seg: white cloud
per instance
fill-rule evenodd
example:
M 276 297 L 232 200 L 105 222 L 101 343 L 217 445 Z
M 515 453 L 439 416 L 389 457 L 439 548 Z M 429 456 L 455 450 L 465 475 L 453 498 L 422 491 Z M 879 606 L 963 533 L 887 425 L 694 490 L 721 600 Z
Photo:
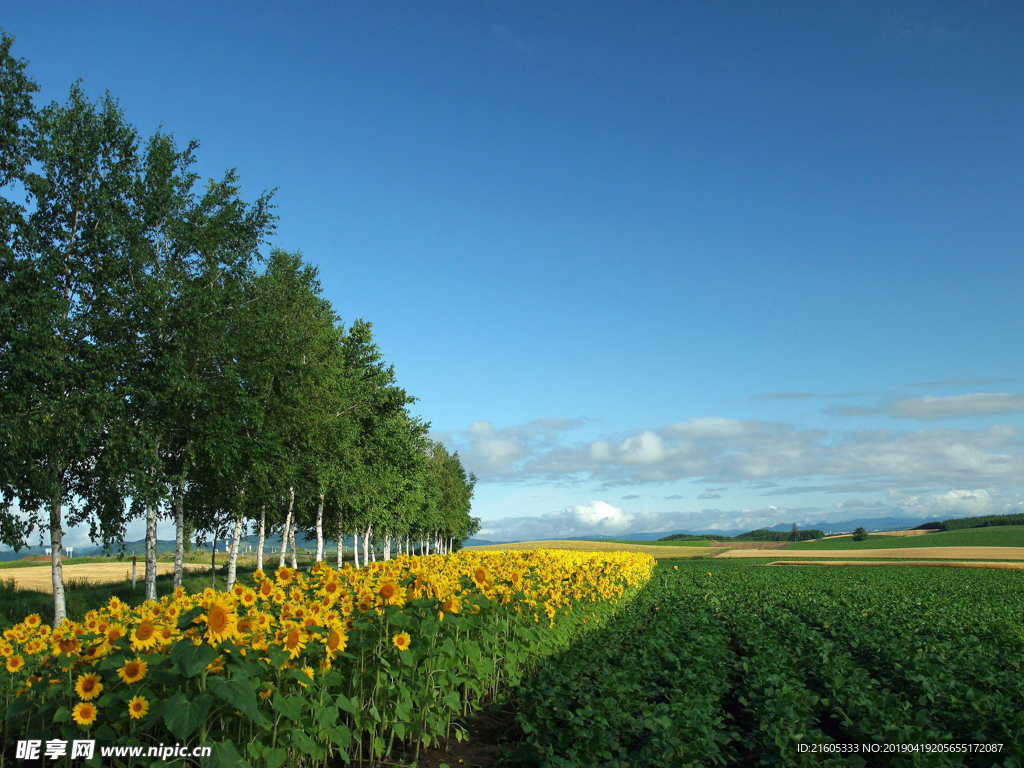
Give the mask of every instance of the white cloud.
M 828 409 L 828 413 L 841 416 L 887 416 L 899 419 L 928 421 L 954 418 L 1000 416 L 1024 411 L 1024 394 L 1016 393 L 972 393 L 947 396 L 927 396 L 906 398 L 869 407 L 851 406 L 835 406 Z
M 795 523 L 803 527 L 863 519 L 887 517 L 904 517 L 924 521 L 991 514 L 1024 513 L 1024 498 L 1019 494 L 1000 495 L 997 491 L 978 489 L 956 489 L 932 494 L 906 494 L 896 491 L 889 501 L 866 502 L 858 498 L 851 498 L 828 507 L 790 507 L 771 505 L 762 508 L 712 509 L 667 512 L 627 511 L 602 501 L 569 506 L 560 511 L 534 516 L 517 516 L 484 521 L 478 536 L 484 539 L 511 541 L 522 541 L 595 536 L 615 537 L 634 533 L 658 533 L 678 530 L 735 532 Z
M 475 421 L 465 431 L 441 438 L 459 451 L 467 467 L 483 481 L 595 481 L 607 487 L 694 479 L 713 484 L 742 482 L 749 488 L 764 488 L 769 495 L 816 492 L 862 493 L 894 486 L 962 487 L 967 483 L 1010 486 L 1020 484 L 1024 475 L 1024 430 L 1010 424 L 979 429 L 853 430 L 836 432 L 798 428 L 782 422 L 705 418 L 634 431 L 587 442 L 566 443 L 566 432 L 582 423 L 578 420 L 541 420 L 522 426 L 498 429 L 489 421 Z M 936 398 L 961 403 L 958 398 Z M 707 488 L 709 494 L 721 489 Z
M 452 434 L 437 434 L 433 436 L 449 447 L 458 450 L 465 466 L 484 482 L 502 480 L 517 476 L 520 472 L 519 465 L 521 461 L 540 451 L 549 450 L 561 434 L 584 424 L 582 419 L 546 418 L 532 421 L 524 425 L 498 429 L 489 421 L 480 420 L 472 422 L 466 430 Z

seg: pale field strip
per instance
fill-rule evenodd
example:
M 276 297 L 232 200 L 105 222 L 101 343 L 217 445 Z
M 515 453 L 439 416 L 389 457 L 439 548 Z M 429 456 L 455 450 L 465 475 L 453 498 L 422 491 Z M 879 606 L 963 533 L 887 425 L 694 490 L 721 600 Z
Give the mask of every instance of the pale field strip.
M 926 535 L 937 531 L 929 529 L 912 529 L 908 530 L 886 531 L 873 532 L 866 535 L 870 536 L 887 536 L 902 537 Z M 851 538 L 853 534 L 838 534 L 824 537 L 824 539 Z
M 991 569 L 1024 570 L 1024 562 L 968 561 L 918 561 L 914 562 L 894 561 L 885 562 L 873 561 L 869 562 L 842 560 L 816 561 L 807 560 L 801 561 L 787 560 L 768 563 L 767 565 L 774 566 L 880 566 L 962 568 Z
M 75 565 L 66 563 L 62 565 L 64 583 L 86 581 L 92 584 L 131 581 L 131 563 L 119 562 Z M 51 566 L 40 566 L 11 569 L 0 571 L 0 581 L 13 580 L 17 588 L 52 593 Z M 173 563 L 157 562 L 157 575 L 173 572 Z M 141 585 L 144 581 L 145 571 L 144 560 L 137 563 L 137 583 Z M 209 570 L 209 566 L 187 562 L 183 567 L 189 570 Z
M 735 558 L 768 557 L 786 560 L 797 558 L 842 559 L 916 559 L 961 560 L 1024 560 L 1024 547 L 973 546 L 937 547 L 842 550 L 800 550 L 790 549 L 768 550 L 729 550 L 717 555 L 716 558 Z
M 609 552 L 613 551 L 638 552 L 650 554 L 656 558 L 689 558 L 708 554 L 715 550 L 709 547 L 665 546 L 634 544 L 625 544 L 596 541 L 573 541 L 549 540 L 543 541 L 521 542 L 506 544 L 472 546 L 464 548 L 468 551 L 482 551 L 551 549 L 587 552 Z

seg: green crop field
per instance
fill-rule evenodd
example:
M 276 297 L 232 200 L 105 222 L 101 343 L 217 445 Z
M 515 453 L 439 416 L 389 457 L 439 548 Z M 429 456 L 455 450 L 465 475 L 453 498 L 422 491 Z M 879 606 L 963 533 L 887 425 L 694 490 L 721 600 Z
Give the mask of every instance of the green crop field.
M 613 623 L 548 662 L 516 692 L 521 740 L 509 750 L 504 763 L 513 766 L 652 766 L 712 765 L 863 766 L 1021 765 L 1024 753 L 1024 573 L 946 569 L 775 569 L 726 562 L 660 563 L 649 585 Z M 967 755 L 935 752 L 936 745 L 987 745 L 971 749 L 1000 750 Z M 882 752 L 888 745 L 915 745 L 932 751 Z M 837 754 L 838 744 L 857 745 L 857 753 Z
M 643 545 L 660 547 L 665 546 L 690 547 L 707 547 L 709 542 L 706 540 L 629 540 L 601 539 L 600 543 L 613 543 L 635 545 Z
M 1024 546 L 1024 526 L 993 526 L 989 527 L 938 532 L 920 536 L 902 537 L 869 536 L 865 541 L 854 541 L 849 537 L 837 538 L 811 542 L 802 542 L 790 544 L 787 549 L 839 550 L 850 549 L 889 549 L 946 546 Z

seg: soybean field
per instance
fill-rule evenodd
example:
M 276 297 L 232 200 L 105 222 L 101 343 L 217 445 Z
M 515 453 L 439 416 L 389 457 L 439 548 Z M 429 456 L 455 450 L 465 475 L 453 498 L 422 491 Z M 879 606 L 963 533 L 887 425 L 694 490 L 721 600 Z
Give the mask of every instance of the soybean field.
M 616 620 L 550 660 L 516 692 L 521 741 L 506 753 L 505 766 L 616 766 L 755 765 L 832 766 L 1024 766 L 1024 574 L 1013 571 L 889 568 L 784 568 L 705 560 L 660 562 L 650 582 Z

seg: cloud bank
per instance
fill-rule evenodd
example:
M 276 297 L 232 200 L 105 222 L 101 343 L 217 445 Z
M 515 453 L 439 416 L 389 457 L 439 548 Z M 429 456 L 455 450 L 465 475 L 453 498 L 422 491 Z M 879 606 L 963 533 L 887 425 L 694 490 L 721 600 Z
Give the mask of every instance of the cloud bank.
M 537 540 L 591 536 L 619 536 L 631 533 L 652 533 L 679 530 L 731 531 L 752 529 L 794 522 L 798 524 L 840 522 L 853 518 L 893 516 L 927 520 L 988 514 L 1024 513 L 1024 497 L 1018 494 L 1002 497 L 983 489 L 958 489 L 936 494 L 908 495 L 892 490 L 890 498 L 882 502 L 868 503 L 856 498 L 839 502 L 826 509 L 769 505 L 761 508 L 728 509 L 710 508 L 698 511 L 672 512 L 628 511 L 600 500 L 577 505 L 535 516 L 517 516 L 484 521 L 478 538 L 504 541 Z

